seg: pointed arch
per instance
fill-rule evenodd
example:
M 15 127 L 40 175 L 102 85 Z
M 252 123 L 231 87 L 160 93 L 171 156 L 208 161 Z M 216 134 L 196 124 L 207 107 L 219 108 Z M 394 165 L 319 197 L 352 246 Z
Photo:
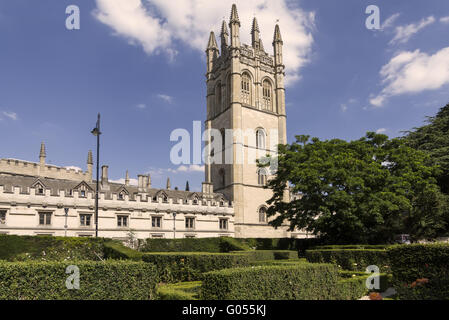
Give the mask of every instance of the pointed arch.
M 267 184 L 268 178 L 268 174 L 266 169 L 264 168 L 259 168 L 257 171 L 258 178 L 258 182 L 259 186 L 266 186 Z
M 256 148 L 262 150 L 266 149 L 266 133 L 264 129 L 262 128 L 257 128 L 256 131 Z
M 272 81 L 268 78 L 264 78 L 262 82 L 262 109 L 265 110 L 269 111 L 273 111 L 273 95 L 274 97 L 273 90 L 273 86 Z
M 251 73 L 246 70 L 242 72 L 241 83 L 241 101 L 243 104 L 252 105 L 252 92 L 253 92 L 252 88 L 252 84 L 253 82 Z
M 266 223 L 267 221 L 267 207 L 265 206 L 261 206 L 261 208 L 260 206 L 258 210 L 259 222 L 262 223 Z

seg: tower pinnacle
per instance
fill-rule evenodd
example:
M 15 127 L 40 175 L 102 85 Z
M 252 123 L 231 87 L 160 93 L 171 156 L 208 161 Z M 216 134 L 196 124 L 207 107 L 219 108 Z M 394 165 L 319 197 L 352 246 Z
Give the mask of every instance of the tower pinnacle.
M 233 4 L 232 7 L 231 11 L 230 24 L 236 23 L 237 24 L 240 26 L 240 22 L 239 18 L 236 4 Z

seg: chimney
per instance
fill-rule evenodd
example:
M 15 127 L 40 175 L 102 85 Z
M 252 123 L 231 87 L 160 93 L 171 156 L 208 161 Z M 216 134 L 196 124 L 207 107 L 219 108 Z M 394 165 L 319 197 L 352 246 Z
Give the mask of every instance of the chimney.
M 89 151 L 88 153 L 87 166 L 87 170 L 89 181 L 90 182 L 92 182 L 93 168 L 93 160 L 92 151 Z
M 102 166 L 102 173 L 101 180 L 102 184 L 108 184 L 108 167 L 109 166 L 106 165 Z
M 147 189 L 151 189 L 151 177 L 149 174 L 146 178 L 146 187 Z
M 41 144 L 39 159 L 40 159 L 40 164 L 42 167 L 45 166 L 46 152 L 45 145 L 43 141 Z
M 143 192 L 144 190 L 144 175 L 138 175 L 138 190 L 139 192 Z

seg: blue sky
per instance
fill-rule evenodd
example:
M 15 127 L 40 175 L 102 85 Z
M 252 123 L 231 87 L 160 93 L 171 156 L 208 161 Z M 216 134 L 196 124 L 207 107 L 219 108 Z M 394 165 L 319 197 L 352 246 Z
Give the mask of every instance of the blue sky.
M 47 148 L 47 161 L 55 165 L 85 167 L 88 149 L 95 150 L 95 140 L 89 131 L 94 127 L 97 113 L 102 113 L 102 137 L 101 162 L 110 166 L 110 179 L 122 179 L 127 168 L 134 179 L 140 173 L 151 172 L 154 187 L 165 186 L 166 177 L 171 177 L 172 185 L 184 188 L 187 179 L 193 189 L 199 190 L 204 174 L 199 167 L 180 167 L 170 164 L 170 150 L 174 144 L 169 138 L 173 129 L 184 128 L 192 132 L 192 121 L 205 121 L 205 48 L 209 31 L 214 30 L 218 35 L 222 17 L 228 18 L 232 1 L 208 1 L 116 0 L 81 1 L 41 0 L 38 5 L 32 0 L 0 1 L 0 157 L 37 161 L 41 141 L 45 141 Z M 449 2 L 444 0 L 414 1 L 312 0 L 235 1 L 239 9 L 244 39 L 248 39 L 252 16 L 256 14 L 267 51 L 271 52 L 271 39 L 277 18 L 284 38 L 288 81 L 287 93 L 288 137 L 290 143 L 298 133 L 324 138 L 358 139 L 368 131 L 379 131 L 391 136 L 399 136 L 400 132 L 421 125 L 427 116 L 432 116 L 449 101 L 449 48 L 448 32 L 449 28 Z M 81 29 L 69 31 L 65 28 L 66 7 L 73 4 L 81 9 Z M 368 30 L 365 26 L 367 5 L 376 5 L 380 8 L 381 30 Z

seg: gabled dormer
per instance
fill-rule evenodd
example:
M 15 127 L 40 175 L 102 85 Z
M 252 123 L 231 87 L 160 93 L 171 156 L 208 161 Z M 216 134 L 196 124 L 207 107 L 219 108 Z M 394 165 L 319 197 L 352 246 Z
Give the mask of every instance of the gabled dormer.
M 45 195 L 45 191 L 47 188 L 43 182 L 39 179 L 38 179 L 30 186 L 35 189 L 35 194 L 38 195 Z
M 73 189 L 74 191 L 78 191 L 80 199 L 81 198 L 86 198 L 87 196 L 88 191 L 93 192 L 95 191 L 84 181 L 81 182 L 81 183 L 74 188 Z
M 130 194 L 128 190 L 127 190 L 125 186 L 121 186 L 117 191 L 117 199 L 120 200 L 125 200 L 125 196 L 127 195 L 129 196 Z

